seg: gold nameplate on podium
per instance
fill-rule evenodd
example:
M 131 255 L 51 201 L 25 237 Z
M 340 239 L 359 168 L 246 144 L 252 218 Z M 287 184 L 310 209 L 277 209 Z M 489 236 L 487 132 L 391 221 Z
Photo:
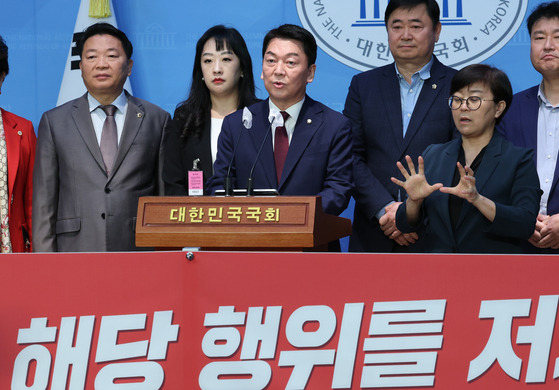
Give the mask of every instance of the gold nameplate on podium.
M 288 251 L 323 250 L 328 243 L 351 234 L 351 220 L 327 214 L 322 211 L 321 197 L 313 196 L 238 197 L 205 197 L 141 197 L 139 201 L 136 228 L 136 246 L 141 247 L 172 248 L 197 247 L 207 250 L 284 250 Z

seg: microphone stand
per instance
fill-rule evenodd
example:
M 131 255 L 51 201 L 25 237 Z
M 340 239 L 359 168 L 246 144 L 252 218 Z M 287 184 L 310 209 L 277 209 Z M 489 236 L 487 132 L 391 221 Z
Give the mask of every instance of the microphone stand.
M 254 194 L 253 172 L 258 161 L 262 150 L 265 143 L 268 137 L 268 134 L 271 133 L 271 129 L 275 121 L 276 117 L 277 116 L 272 116 L 271 119 L 270 125 L 262 142 L 260 147 L 253 165 L 250 171 L 249 177 L 247 181 L 247 191 L 246 196 L 253 196 Z

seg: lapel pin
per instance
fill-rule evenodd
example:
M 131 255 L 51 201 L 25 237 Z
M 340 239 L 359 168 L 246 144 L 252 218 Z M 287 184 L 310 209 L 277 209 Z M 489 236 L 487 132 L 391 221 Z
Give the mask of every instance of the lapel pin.
M 140 118 L 142 118 L 143 114 L 142 116 L 142 113 L 137 113 L 137 117 Z
M 18 135 L 21 136 L 22 136 L 22 132 L 20 131 L 18 131 Z
M 432 84 L 432 89 L 435 90 L 437 89 L 437 85 L 436 84 Z
M 311 124 L 312 123 L 312 119 L 307 119 L 307 124 Z

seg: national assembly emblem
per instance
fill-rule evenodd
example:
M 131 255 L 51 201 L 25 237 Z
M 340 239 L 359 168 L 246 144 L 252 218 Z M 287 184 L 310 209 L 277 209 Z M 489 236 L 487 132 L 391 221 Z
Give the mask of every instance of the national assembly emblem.
M 388 46 L 388 41 L 384 18 L 384 13 L 389 0 L 296 0 L 298 14 L 303 26 L 313 33 L 320 48 L 337 60 L 351 67 L 362 71 L 385 65 L 393 61 Z M 442 32 L 433 52 L 444 64 L 459 69 L 467 65 L 484 61 L 509 42 L 522 24 L 527 8 L 528 0 L 437 0 L 441 13 Z

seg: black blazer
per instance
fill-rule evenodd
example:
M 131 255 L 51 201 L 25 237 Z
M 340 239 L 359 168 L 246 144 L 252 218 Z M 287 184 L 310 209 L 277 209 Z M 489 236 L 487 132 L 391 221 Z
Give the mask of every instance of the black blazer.
M 453 195 L 435 191 L 425 199 L 422 209 L 423 222 L 426 226 L 426 235 L 424 239 L 429 252 L 448 253 L 522 253 L 522 242 L 527 240 L 533 233 L 538 212 L 541 193 L 538 176 L 532 159 L 533 151 L 515 146 L 496 132 L 487 147 L 482 161 L 474 175 L 478 192 L 496 203 L 496 216 L 492 223 L 476 208 L 465 200 L 455 230 L 452 229 L 449 210 L 449 197 Z M 462 139 L 455 139 L 445 144 L 429 146 L 423 154 L 426 180 L 431 184 L 440 183 L 447 187 L 451 187 Z M 407 222 L 404 201 L 397 211 L 397 227 L 404 232 L 416 231 L 418 226 L 410 226 Z
M 175 124 L 173 132 L 169 138 L 166 146 L 163 176 L 165 183 L 165 195 L 176 196 L 174 195 L 184 196 L 188 195 L 188 171 L 192 170 L 194 160 L 199 159 L 198 168 L 203 171 L 204 179 L 204 190 L 206 187 L 206 183 L 213 173 L 213 168 L 211 148 L 211 119 L 209 111 L 208 113 L 205 125 L 199 137 L 193 135 L 185 139 L 180 137 L 182 130 L 182 124 L 174 119 Z

